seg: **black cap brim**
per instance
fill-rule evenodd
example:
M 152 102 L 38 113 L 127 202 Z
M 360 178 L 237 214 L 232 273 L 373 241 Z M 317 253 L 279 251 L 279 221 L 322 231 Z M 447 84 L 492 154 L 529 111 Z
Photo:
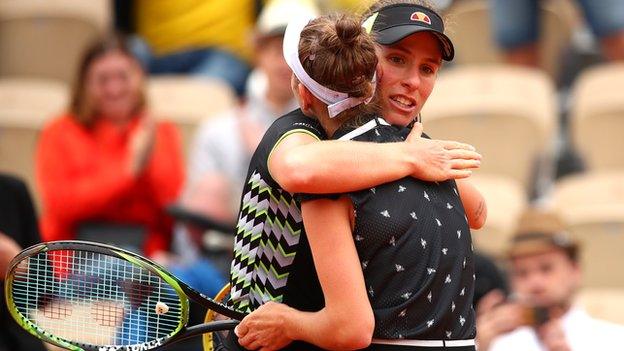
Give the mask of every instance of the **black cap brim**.
M 425 6 L 414 4 L 396 4 L 383 7 L 376 12 L 370 15 L 362 24 L 367 30 L 375 35 L 377 42 L 383 45 L 392 45 L 412 34 L 424 31 L 431 32 L 438 40 L 441 54 L 443 59 L 450 62 L 454 56 L 454 48 L 452 42 L 444 33 L 444 21 L 437 12 Z
M 450 61 L 454 58 L 454 48 L 450 39 L 444 34 L 436 30 L 416 25 L 407 24 L 409 25 L 404 25 L 396 26 L 375 32 L 377 43 L 384 45 L 392 45 L 413 34 L 419 32 L 429 32 L 433 34 L 439 42 L 443 60 Z

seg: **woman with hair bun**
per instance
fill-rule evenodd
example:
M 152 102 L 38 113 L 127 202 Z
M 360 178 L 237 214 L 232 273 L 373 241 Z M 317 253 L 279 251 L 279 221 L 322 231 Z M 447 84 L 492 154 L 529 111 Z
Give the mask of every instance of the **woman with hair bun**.
M 375 43 L 355 18 L 347 16 L 326 16 L 295 22 L 288 27 L 284 41 L 287 62 L 293 71 L 292 88 L 301 108 L 277 119 L 267 131 L 252 158 L 242 199 L 236 237 L 231 277 L 232 289 L 230 303 L 239 310 L 250 312 L 271 301 L 281 302 L 302 311 L 320 311 L 334 298 L 323 294 L 326 286 L 325 277 L 321 273 L 319 282 L 301 217 L 300 202 L 274 179 L 270 171 L 275 149 L 283 143 L 287 143 L 289 134 L 298 133 L 320 140 L 332 135 L 343 125 L 358 125 L 374 114 L 374 105 L 370 103 L 375 89 L 374 80 L 377 62 Z M 342 277 L 346 286 L 360 287 L 360 294 L 349 294 L 349 301 L 343 301 L 347 295 L 336 296 L 336 301 L 341 300 L 340 308 L 350 309 L 359 316 L 356 323 L 343 326 L 340 331 L 331 329 L 332 320 L 322 318 L 323 322 L 315 326 L 316 330 L 327 337 L 321 346 L 337 345 L 338 347 L 355 348 L 367 345 L 374 323 L 353 241 L 349 235 L 334 243 L 335 255 L 349 263 L 338 267 L 331 273 L 336 277 Z M 318 350 L 316 346 L 302 342 L 294 342 L 287 348 L 291 350 Z M 236 350 L 236 337 L 233 333 L 224 343 Z M 346 339 L 340 334 L 349 335 Z

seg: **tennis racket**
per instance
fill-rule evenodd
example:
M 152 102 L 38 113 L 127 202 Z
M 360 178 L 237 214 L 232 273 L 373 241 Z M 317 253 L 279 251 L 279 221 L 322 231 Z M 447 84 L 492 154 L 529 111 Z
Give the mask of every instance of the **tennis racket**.
M 188 286 L 169 273 L 161 266 L 141 256 L 109 245 L 79 241 L 59 241 L 39 244 L 26 249 L 16 256 L 11 262 L 5 282 L 5 293 L 8 310 L 19 325 L 32 334 L 45 341 L 64 348 L 77 351 L 150 350 L 190 337 L 209 332 L 234 328 L 245 315 L 207 297 Z M 188 327 L 189 299 L 231 319 L 211 322 Z

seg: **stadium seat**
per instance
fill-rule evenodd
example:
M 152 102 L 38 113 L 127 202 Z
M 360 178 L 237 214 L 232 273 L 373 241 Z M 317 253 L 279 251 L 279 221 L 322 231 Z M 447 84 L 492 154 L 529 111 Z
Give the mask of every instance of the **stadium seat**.
M 526 197 L 521 186 L 516 180 L 507 177 L 477 174 L 472 176 L 470 180 L 475 187 L 480 191 L 486 200 L 488 211 L 488 216 L 484 227 L 478 230 L 472 230 L 472 236 L 475 248 L 482 252 L 486 253 L 498 260 L 502 260 L 504 254 L 513 231 L 520 216 L 527 205 Z
M 588 287 L 624 287 L 624 276 L 619 269 L 624 266 L 624 256 L 622 252 L 624 245 L 624 171 L 618 172 L 594 172 L 568 177 L 556 183 L 553 195 L 553 206 L 564 221 L 572 236 L 578 240 L 581 246 L 581 261 L 584 272 L 584 285 Z
M 621 288 L 607 289 L 593 288 L 595 289 L 582 289 L 576 301 L 593 317 L 619 324 L 624 325 L 624 289 Z
M 494 40 L 491 22 L 490 0 L 462 0 L 454 2 L 446 12 L 446 16 L 448 24 L 448 33 L 454 44 L 456 52 L 455 64 L 478 64 L 501 63 L 502 59 L 500 50 Z M 553 0 L 549 1 L 540 1 L 541 7 L 541 25 L 544 30 L 540 40 L 541 60 L 541 67 L 555 79 L 558 74 L 558 68 L 562 51 L 569 43 L 573 25 L 574 9 L 568 0 Z
M 572 100 L 571 123 L 571 136 L 574 144 L 586 162 L 589 169 L 596 171 L 614 169 L 624 170 L 624 141 L 621 134 L 624 130 L 624 100 L 623 96 L 624 86 L 624 63 L 602 65 L 583 72 L 574 85 Z
M 0 76 L 23 76 L 58 79 L 67 82 L 71 81 L 77 66 L 80 55 L 87 45 L 95 36 L 108 30 L 110 22 L 110 2 L 106 0 L 49 0 L 45 1 L 37 0 L 0 0 Z
M 34 187 L 34 158 L 39 133 L 45 124 L 46 120 L 63 111 L 68 102 L 68 90 L 65 84 L 55 81 L 32 79 L 10 79 L 0 79 L 0 171 L 14 174 L 21 177 L 26 181 L 35 197 L 35 201 L 38 205 L 37 192 Z
M 234 106 L 236 101 L 233 93 L 230 88 L 219 81 L 206 78 L 194 78 L 186 76 L 151 76 L 148 82 L 148 104 L 157 117 L 166 119 L 175 122 L 181 132 L 184 150 L 184 155 L 188 155 L 188 151 L 194 135 L 195 130 L 202 120 Z
M 480 174 L 492 174 L 506 176 L 517 179 L 528 191 L 537 158 L 549 153 L 556 128 L 556 103 L 554 87 L 548 76 L 539 70 L 515 66 L 493 65 L 491 66 L 457 66 L 440 74 L 435 88 L 423 110 L 424 131 L 433 138 L 456 140 L 474 145 L 483 156 Z

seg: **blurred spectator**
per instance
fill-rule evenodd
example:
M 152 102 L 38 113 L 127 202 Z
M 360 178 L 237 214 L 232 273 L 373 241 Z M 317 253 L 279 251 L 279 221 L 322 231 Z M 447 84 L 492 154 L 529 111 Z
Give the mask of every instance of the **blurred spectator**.
M 250 158 L 267 128 L 278 117 L 298 107 L 293 97 L 290 85 L 291 72 L 282 55 L 282 43 L 286 25 L 293 16 L 316 14 L 317 10 L 309 0 L 275 0 L 266 5 L 260 15 L 254 31 L 254 52 L 257 66 L 252 73 L 248 81 L 247 97 L 240 106 L 204 122 L 198 129 L 189 158 L 187 183 L 180 203 L 186 209 L 221 221 L 233 223 L 238 210 L 240 197 Z M 218 251 L 218 242 L 223 242 L 228 247 L 222 247 L 223 257 L 216 252 L 212 256 L 222 272 L 227 275 L 231 261 L 232 243 L 231 233 L 221 240 L 217 233 L 212 232 L 209 237 L 213 244 L 208 244 L 214 251 Z M 181 231 L 179 236 L 182 241 L 187 240 L 191 237 L 200 242 L 204 231 L 188 227 L 189 231 Z M 187 250 L 185 255 L 192 255 Z
M 277 0 L 266 6 L 260 16 L 256 26 L 254 38 L 254 48 L 257 67 L 252 73 L 248 82 L 248 96 L 241 106 L 205 121 L 200 127 L 195 138 L 189 159 L 186 198 L 193 207 L 221 220 L 233 220 L 238 210 L 239 201 L 250 158 L 265 131 L 276 118 L 298 107 L 293 97 L 290 85 L 291 72 L 282 55 L 282 44 L 285 27 L 289 19 L 302 13 L 316 13 L 315 9 L 306 4 L 305 1 Z
M 200 0 L 116 0 L 116 15 L 118 23 L 130 20 L 131 24 L 126 24 L 127 29 L 133 29 L 138 36 L 133 37 L 131 49 L 151 74 L 188 74 L 218 78 L 230 84 L 239 96 L 243 94 L 246 78 L 250 71 L 251 51 L 248 44 L 248 36 L 252 29 L 258 5 L 263 1 L 255 0 Z
M 519 229 L 512 239 L 508 254 L 512 295 L 505 301 L 504 295 L 496 290 L 483 298 L 477 308 L 478 350 L 502 351 L 575 350 L 613 350 L 619 348 L 619 337 L 624 331 L 624 327 L 592 318 L 579 307 L 574 305 L 574 297 L 580 286 L 582 273 L 578 260 L 578 244 L 567 236 L 559 219 L 551 213 L 530 211 L 523 218 Z
M 539 60 L 537 41 L 539 36 L 539 28 L 540 24 L 538 6 L 539 0 L 492 0 L 492 20 L 495 37 L 498 44 L 505 52 L 506 60 L 511 63 L 537 67 Z M 588 0 L 579 0 L 578 2 L 593 33 L 599 40 L 605 58 L 609 60 L 624 60 L 624 1 L 618 0 L 604 0 L 600 1 Z
M 0 293 L 2 300 L 0 307 L 0 351 L 28 350 L 39 351 L 45 350 L 41 341 L 25 331 L 15 323 L 10 315 L 4 302 L 4 281 L 5 273 L 12 258 L 18 254 L 20 250 L 40 242 L 39 234 L 35 212 L 31 197 L 25 184 L 16 178 L 0 174 L 0 274 L 3 284 Z
M 134 243 L 140 238 L 139 244 L 149 256 L 170 248 L 172 221 L 164 212 L 164 206 L 177 198 L 183 179 L 183 166 L 178 133 L 173 124 L 156 121 L 147 108 L 144 95 L 144 77 L 139 63 L 126 48 L 122 39 L 116 36 L 109 36 L 94 43 L 85 53 L 81 61 L 69 111 L 55 119 L 44 128 L 39 141 L 36 158 L 36 178 L 42 194 L 43 214 L 41 220 L 42 237 L 45 241 L 64 239 L 85 238 L 94 239 L 93 236 L 116 235 L 117 239 Z

